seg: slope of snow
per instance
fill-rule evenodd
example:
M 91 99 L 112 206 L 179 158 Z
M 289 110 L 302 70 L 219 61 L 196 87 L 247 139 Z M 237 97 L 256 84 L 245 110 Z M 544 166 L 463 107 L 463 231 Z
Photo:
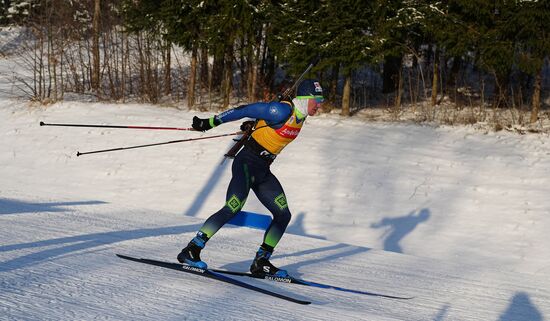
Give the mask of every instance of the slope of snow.
M 291 273 L 307 279 L 348 288 L 391 294 L 410 295 L 416 297 L 408 302 L 370 297 L 349 293 L 248 279 L 244 281 L 285 294 L 313 301 L 311 306 L 302 306 L 195 276 L 117 259 L 114 254 L 121 253 L 172 261 L 186 239 L 190 239 L 202 220 L 170 213 L 131 210 L 108 204 L 26 204 L 15 205 L 0 217 L 2 229 L 0 252 L 1 256 L 0 309 L 6 319 L 43 320 L 79 319 L 150 320 L 166 319 L 219 320 L 435 320 L 542 320 L 550 311 L 547 303 L 550 299 L 548 277 L 501 272 L 482 262 L 474 266 L 382 251 L 294 235 L 287 235 L 273 259 L 275 263 L 286 267 Z M 260 230 L 226 227 L 214 238 L 202 255 L 213 266 L 231 269 L 246 270 L 262 235 Z
M 0 98 L 0 311 L 1 319 L 46 320 L 83 319 L 150 320 L 154 319 L 399 320 L 545 320 L 550 314 L 550 286 L 547 275 L 550 270 L 550 221 L 548 135 L 484 134 L 469 128 L 437 128 L 403 124 L 371 123 L 325 115 L 310 119 L 297 141 L 289 146 L 274 164 L 272 169 L 284 185 L 294 216 L 274 256 L 274 262 L 305 279 L 353 289 L 416 297 L 409 301 L 397 301 L 329 290 L 245 279 L 249 283 L 313 301 L 312 306 L 301 306 L 202 278 L 121 260 L 113 254 L 119 253 L 172 261 L 208 216 L 223 204 L 231 161 L 220 164 L 222 155 L 232 142 L 227 138 L 76 157 L 76 152 L 212 135 L 234 131 L 239 124 L 226 124 L 204 134 L 180 132 L 41 127 L 38 122 L 176 126 L 187 127 L 194 113 L 176 109 L 142 105 L 63 103 L 45 107 Z M 202 257 L 212 266 L 246 271 L 262 237 L 262 231 L 227 226 L 210 241 Z M 266 213 L 252 194 L 245 210 Z
M 271 168 L 284 185 L 294 217 L 288 232 L 356 245 L 427 257 L 451 260 L 457 258 L 471 262 L 487 260 L 505 270 L 544 274 L 550 273 L 549 233 L 550 195 L 550 152 L 547 135 L 518 135 L 507 133 L 483 134 L 467 128 L 436 128 L 402 124 L 374 124 L 330 116 L 311 118 L 296 142 L 288 146 Z M 238 128 L 238 123 L 226 124 L 206 133 L 53 127 L 39 127 L 38 122 L 70 123 L 158 125 L 188 127 L 193 114 L 172 108 L 160 108 L 151 106 L 66 103 L 46 107 L 22 105 L 7 100 L 1 109 L 0 174 L 3 178 L 2 197 L 26 202 L 43 201 L 50 202 L 95 201 L 205 218 L 222 206 L 230 173 L 230 160 L 220 166 L 223 154 L 231 144 L 231 138 L 210 140 L 76 157 L 76 152 L 159 142 L 231 132 Z M 267 213 L 252 195 L 244 209 L 254 212 Z

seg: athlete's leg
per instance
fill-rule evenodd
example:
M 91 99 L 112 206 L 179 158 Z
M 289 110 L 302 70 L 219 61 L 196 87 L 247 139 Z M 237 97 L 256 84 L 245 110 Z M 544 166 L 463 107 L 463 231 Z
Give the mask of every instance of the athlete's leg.
M 250 181 L 248 165 L 238 154 L 232 165 L 232 178 L 228 188 L 225 205 L 217 212 L 209 217 L 205 222 L 196 235 L 180 253 L 177 258 L 179 262 L 203 269 L 207 268 L 207 264 L 200 259 L 200 251 L 204 248 L 207 241 L 242 208 L 248 195 L 250 188 Z
M 229 184 L 226 196 L 226 202 L 222 208 L 207 219 L 199 231 L 203 233 L 209 240 L 219 229 L 236 215 L 243 207 L 249 194 L 251 178 L 250 176 L 249 165 L 240 158 L 238 157 L 233 161 L 232 172 L 232 178 Z
M 274 249 L 280 240 L 286 229 L 291 217 L 284 192 L 280 183 L 272 173 L 268 172 L 266 176 L 259 182 L 252 187 L 261 203 L 273 214 L 273 219 L 270 225 L 265 232 L 263 242 L 258 250 L 250 268 L 251 273 L 256 274 L 268 274 L 286 278 L 288 275 L 287 271 L 275 267 L 269 260 Z
M 262 246 L 271 253 L 282 237 L 291 218 L 291 214 L 289 210 L 285 194 L 281 185 L 277 178 L 270 172 L 260 183 L 254 185 L 253 189 L 257 197 L 264 206 L 270 211 L 273 216 L 273 219 L 270 225 L 265 232 Z

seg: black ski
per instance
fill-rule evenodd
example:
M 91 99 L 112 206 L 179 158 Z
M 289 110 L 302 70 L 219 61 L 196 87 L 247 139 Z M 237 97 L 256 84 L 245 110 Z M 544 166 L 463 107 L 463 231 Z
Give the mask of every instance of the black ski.
M 139 258 L 118 254 L 116 254 L 118 257 L 132 261 L 161 267 L 189 273 L 202 276 L 231 284 L 254 291 L 292 302 L 305 305 L 309 304 L 312 302 L 296 299 L 288 296 L 264 289 L 249 284 L 226 276 L 209 269 L 202 269 L 189 266 L 183 264 L 160 261 L 149 259 Z
M 298 284 L 308 286 L 335 290 L 363 295 L 380 297 L 392 299 L 405 300 L 413 299 L 413 297 L 406 297 L 390 295 L 372 292 L 362 291 L 350 289 L 318 283 L 304 280 L 292 277 L 277 277 L 269 275 L 260 275 L 252 274 L 248 272 L 230 271 L 226 270 L 212 269 L 211 271 L 218 273 L 233 275 L 238 276 L 245 276 L 255 278 L 268 280 L 277 282 Z

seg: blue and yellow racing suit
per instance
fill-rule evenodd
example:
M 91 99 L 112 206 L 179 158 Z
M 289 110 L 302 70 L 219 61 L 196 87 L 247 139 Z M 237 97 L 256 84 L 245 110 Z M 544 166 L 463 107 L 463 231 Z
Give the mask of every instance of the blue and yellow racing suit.
M 290 102 L 255 103 L 234 108 L 215 116 L 217 124 L 248 118 L 252 118 L 257 120 L 254 132 L 243 148 L 236 156 L 232 165 L 232 176 L 226 195 L 226 202 L 221 209 L 206 220 L 200 231 L 210 238 L 243 208 L 251 188 L 261 203 L 272 213 L 273 219 L 264 236 L 262 247 L 272 250 L 279 242 L 291 218 L 285 194 L 280 183 L 270 170 L 270 165 L 278 154 L 291 142 L 297 137 L 304 123 L 305 117 L 299 114 Z

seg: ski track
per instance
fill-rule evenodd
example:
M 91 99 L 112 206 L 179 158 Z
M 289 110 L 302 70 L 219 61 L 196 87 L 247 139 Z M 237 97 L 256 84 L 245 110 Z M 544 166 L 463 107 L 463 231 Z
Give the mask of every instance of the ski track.
M 499 320 L 500 311 L 505 311 L 514 295 L 527 292 L 540 314 L 549 312 L 546 304 L 550 299 L 547 278 L 504 272 L 495 275 L 488 267 L 469 266 L 381 251 L 291 235 L 273 258 L 275 262 L 288 268 L 291 273 L 309 280 L 350 288 L 390 294 L 415 296 L 413 300 L 403 301 L 363 296 L 349 293 L 243 278 L 246 282 L 312 301 L 312 306 L 302 306 L 196 276 L 118 259 L 114 254 L 119 253 L 165 260 L 173 260 L 181 245 L 192 233 L 145 236 L 136 231 L 143 228 L 139 221 L 126 220 L 124 225 L 114 217 L 77 211 L 45 216 L 41 213 L 0 216 L 1 226 L 8 226 L 29 236 L 12 245 L 3 233 L 0 251 L 2 260 L 0 306 L 4 316 L 27 320 L 94 319 L 104 320 L 203 319 L 230 320 L 255 319 L 294 320 L 431 320 L 444 313 L 444 320 Z M 261 239 L 261 231 L 239 228 L 226 228 L 211 243 L 203 255 L 215 267 L 246 270 L 253 252 L 250 239 Z M 40 228 L 41 237 L 33 237 L 26 228 L 31 221 Z M 194 225 L 198 220 L 173 216 L 176 223 Z M 515 316 L 530 318 L 530 310 L 519 310 Z M 148 213 L 132 212 L 130 216 L 143 219 Z M 147 229 L 162 230 L 165 226 L 148 224 Z M 117 220 L 117 230 L 108 229 L 109 222 Z M 74 232 L 62 234 L 62 228 Z M 20 218 L 25 218 L 21 224 L 15 224 Z

